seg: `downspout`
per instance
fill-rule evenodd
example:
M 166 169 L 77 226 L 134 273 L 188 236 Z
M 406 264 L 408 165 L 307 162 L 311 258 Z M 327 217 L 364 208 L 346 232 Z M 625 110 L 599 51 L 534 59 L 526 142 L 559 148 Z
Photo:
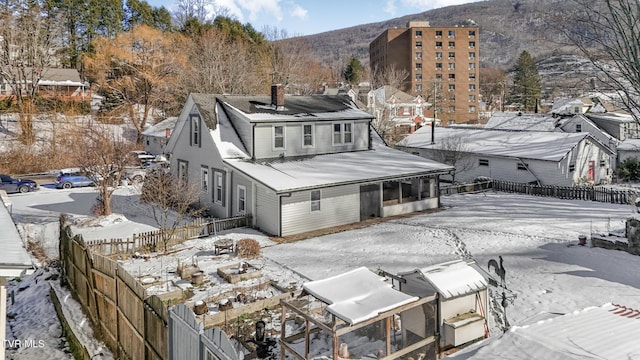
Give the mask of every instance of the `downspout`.
M 225 190 L 227 194 L 226 198 L 228 199 L 227 204 L 227 217 L 231 217 L 233 216 L 232 211 L 233 213 L 233 196 L 232 175 L 233 171 L 232 170 L 230 171 L 226 171 L 226 183 L 227 185 Z
M 278 204 L 279 202 L 278 211 L 278 222 L 279 222 L 278 226 L 279 226 L 278 230 L 279 236 L 283 236 L 282 233 L 282 198 L 285 197 L 291 197 L 292 194 L 293 193 L 289 192 L 285 194 L 279 194 L 278 197 Z
M 252 123 L 252 127 L 251 142 L 251 160 L 254 161 L 255 159 L 255 123 Z

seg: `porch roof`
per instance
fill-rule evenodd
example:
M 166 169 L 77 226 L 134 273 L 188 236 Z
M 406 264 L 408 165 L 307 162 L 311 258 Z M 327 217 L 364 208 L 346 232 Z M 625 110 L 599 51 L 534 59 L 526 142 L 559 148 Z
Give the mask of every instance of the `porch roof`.
M 32 261 L 24 246 L 21 238 L 14 224 L 9 212 L 0 198 L 0 229 L 4 230 L 0 232 L 0 244 L 2 244 L 2 250 L 0 253 L 0 277 L 5 277 L 10 278 L 22 276 L 24 272 L 33 269 Z
M 418 300 L 418 297 L 408 295 L 392 288 L 392 284 L 386 282 L 384 278 L 373 273 L 364 266 L 345 273 L 324 279 L 303 283 L 303 289 L 310 294 L 328 304 L 327 311 L 352 325 L 362 322 L 375 317 L 384 312 Z
M 389 148 L 375 135 L 373 139 L 373 148 L 369 150 L 339 153 L 296 158 L 273 159 L 262 161 L 252 161 L 244 159 L 225 159 L 229 165 L 250 177 L 255 179 L 277 192 L 298 191 L 302 190 L 355 183 L 369 183 L 379 181 L 423 176 L 435 174 L 445 174 L 453 170 L 451 166 L 401 151 Z

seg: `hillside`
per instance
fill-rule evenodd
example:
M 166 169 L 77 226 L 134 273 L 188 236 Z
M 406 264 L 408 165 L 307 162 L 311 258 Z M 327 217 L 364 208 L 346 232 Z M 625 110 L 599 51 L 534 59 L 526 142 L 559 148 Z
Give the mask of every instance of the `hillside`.
M 368 64 L 368 45 L 387 28 L 398 27 L 405 27 L 409 21 L 429 21 L 432 26 L 448 26 L 476 24 L 479 28 L 480 44 L 480 63 L 482 67 L 492 67 L 506 69 L 512 66 L 520 53 L 525 49 L 537 59 L 553 54 L 571 53 L 562 44 L 564 42 L 559 31 L 553 30 L 561 19 L 566 19 L 566 14 L 574 5 L 571 1 L 553 0 L 488 0 L 462 5 L 445 7 L 381 22 L 365 24 L 304 37 L 311 45 L 317 57 L 329 65 L 355 54 L 362 62 Z

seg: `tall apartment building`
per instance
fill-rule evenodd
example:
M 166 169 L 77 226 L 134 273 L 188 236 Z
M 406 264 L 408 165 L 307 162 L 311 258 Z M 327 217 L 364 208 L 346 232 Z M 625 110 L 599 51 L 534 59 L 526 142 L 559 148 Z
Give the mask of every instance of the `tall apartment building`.
M 370 63 L 372 71 L 379 71 L 392 66 L 399 70 L 405 70 L 409 75 L 405 82 L 402 90 L 413 95 L 422 95 L 428 103 L 436 103 L 435 107 L 430 107 L 425 115 L 442 120 L 443 124 L 466 123 L 477 123 L 479 94 L 478 72 L 479 44 L 478 27 L 431 27 L 428 21 L 412 21 L 407 24 L 407 28 L 391 28 L 386 30 L 369 45 Z

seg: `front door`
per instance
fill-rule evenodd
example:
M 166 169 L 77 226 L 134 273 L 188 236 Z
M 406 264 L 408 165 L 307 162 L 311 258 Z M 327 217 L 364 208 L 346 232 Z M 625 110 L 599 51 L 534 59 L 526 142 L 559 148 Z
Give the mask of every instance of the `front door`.
M 380 204 L 380 184 L 369 184 L 365 185 L 360 185 L 360 220 L 362 221 L 367 219 L 376 217 L 380 217 L 381 213 Z

